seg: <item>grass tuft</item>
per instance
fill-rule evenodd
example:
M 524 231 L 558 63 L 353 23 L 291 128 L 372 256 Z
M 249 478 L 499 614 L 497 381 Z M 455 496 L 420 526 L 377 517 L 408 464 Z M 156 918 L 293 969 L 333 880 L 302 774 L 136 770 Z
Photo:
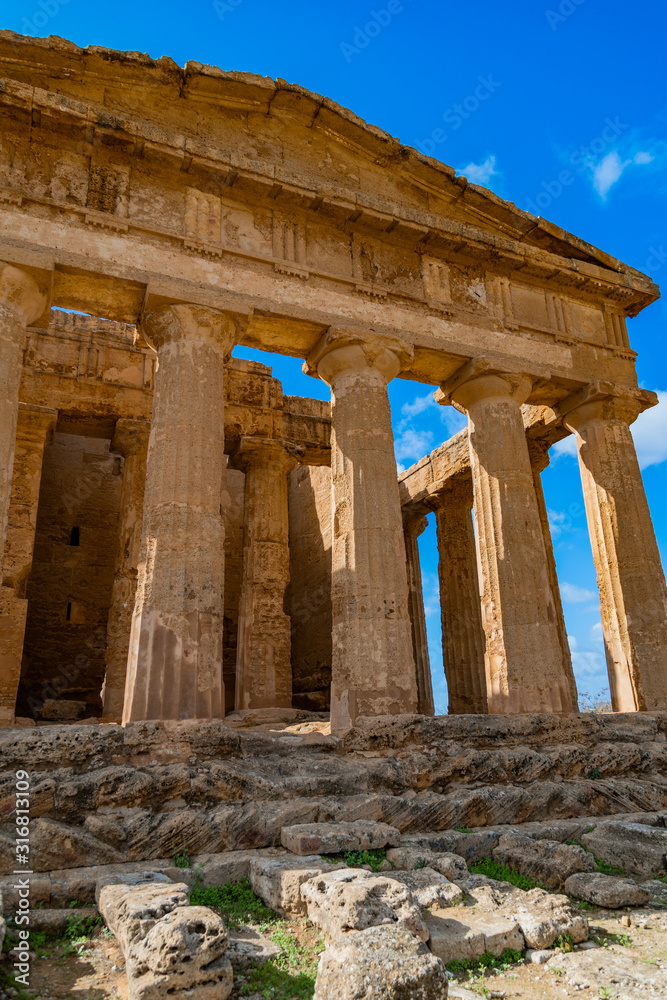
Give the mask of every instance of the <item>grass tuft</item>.
M 214 885 L 205 887 L 198 881 L 192 889 L 189 904 L 207 906 L 219 913 L 224 918 L 230 929 L 235 930 L 246 923 L 263 928 L 282 923 L 280 916 L 263 902 L 253 891 L 248 878 L 244 877 L 237 882 L 229 882 L 222 885 Z
M 508 882 L 523 890 L 529 890 L 535 888 L 542 888 L 541 884 L 537 881 L 505 865 L 499 863 L 489 858 L 485 857 L 469 865 L 469 870 L 475 874 L 480 874 L 492 879 Z

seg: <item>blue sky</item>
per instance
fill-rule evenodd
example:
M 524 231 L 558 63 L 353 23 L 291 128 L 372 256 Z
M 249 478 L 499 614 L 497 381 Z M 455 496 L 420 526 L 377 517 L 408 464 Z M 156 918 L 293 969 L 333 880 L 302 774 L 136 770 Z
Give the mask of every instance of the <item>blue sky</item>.
M 616 0 L 558 0 L 443 4 L 434 0 L 378 0 L 377 4 L 344 0 L 334 4 L 234 0 L 92 4 L 84 0 L 18 0 L 5 13 L 4 26 L 29 35 L 57 34 L 76 42 L 171 56 L 179 65 L 189 60 L 286 79 L 328 96 L 412 146 L 432 154 L 521 207 L 531 209 L 652 276 L 658 284 L 667 277 L 667 110 L 664 66 L 667 8 L 656 0 L 629 6 Z M 607 688 L 595 578 L 576 461 L 567 445 L 552 451 L 552 464 L 543 477 L 579 691 L 595 694 Z M 641 385 L 662 392 L 662 404 L 637 420 L 635 438 L 664 563 L 667 558 L 667 382 L 664 333 L 666 307 L 661 300 L 628 324 Z M 432 406 L 425 386 L 397 379 L 390 387 L 398 460 L 405 468 L 459 428 L 459 417 L 449 409 Z M 436 705 L 447 706 L 440 644 L 435 533 L 432 523 L 420 540 Z M 328 397 L 326 386 L 302 375 L 296 360 L 264 356 L 289 393 Z M 256 356 L 255 352 L 236 349 L 238 355 Z

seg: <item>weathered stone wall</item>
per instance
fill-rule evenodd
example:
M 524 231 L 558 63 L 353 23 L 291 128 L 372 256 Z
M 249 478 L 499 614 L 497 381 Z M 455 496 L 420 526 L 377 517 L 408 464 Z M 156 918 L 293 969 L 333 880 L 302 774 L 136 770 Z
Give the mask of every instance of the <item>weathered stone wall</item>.
M 56 432 L 54 443 L 45 448 L 32 570 L 27 588 L 28 610 L 18 714 L 33 716 L 45 698 L 64 698 L 86 701 L 88 715 L 98 715 L 101 709 L 100 693 L 105 671 L 104 649 L 117 543 L 123 458 L 110 452 L 110 439 Z M 77 528 L 79 545 L 70 544 L 72 531 Z
M 293 705 L 314 710 L 328 709 L 331 677 L 332 635 L 331 587 L 332 531 L 331 469 L 327 467 L 299 466 L 289 476 L 290 557 L 290 583 L 287 596 L 287 604 L 292 623 Z

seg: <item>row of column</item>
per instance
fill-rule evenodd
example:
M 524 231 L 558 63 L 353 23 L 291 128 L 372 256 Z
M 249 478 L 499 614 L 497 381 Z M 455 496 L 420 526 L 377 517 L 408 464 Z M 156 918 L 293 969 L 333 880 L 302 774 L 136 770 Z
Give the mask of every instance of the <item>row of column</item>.
M 119 422 L 115 446 L 125 454 L 124 510 L 110 630 L 104 714 L 114 718 L 123 703 L 123 721 L 223 716 L 222 648 L 225 461 L 224 452 L 224 364 L 239 334 L 234 316 L 199 306 L 178 303 L 148 314 L 143 328 L 159 354 L 150 434 L 140 422 Z M 459 406 L 468 416 L 476 534 L 467 504 L 452 490 L 437 502 L 445 653 L 454 711 L 575 712 L 576 696 L 539 473 L 545 455 L 529 453 L 520 409 L 533 387 L 528 376 L 476 370 L 471 365 L 442 388 L 441 401 Z M 307 360 L 305 370 L 327 382 L 332 392 L 333 620 L 332 729 L 344 732 L 359 716 L 433 710 L 416 553 L 420 519 L 402 524 L 387 385 L 410 359 L 410 346 L 389 337 L 369 337 L 345 328 L 330 328 Z M 607 394 L 588 396 L 565 412 L 565 425 L 576 434 L 588 516 L 601 593 L 603 625 L 615 708 L 627 710 L 667 707 L 667 591 L 629 428 L 638 404 Z M 289 621 L 276 595 L 283 592 L 289 577 L 286 475 L 299 455 L 285 443 L 245 439 L 236 459 L 248 480 L 236 708 L 290 705 Z M 7 458 L 0 481 L 0 524 L 4 546 L 18 414 L 18 390 L 25 325 L 41 314 L 44 302 L 31 278 L 12 266 L 0 269 L 1 448 Z M 119 656 L 130 627 L 128 670 Z

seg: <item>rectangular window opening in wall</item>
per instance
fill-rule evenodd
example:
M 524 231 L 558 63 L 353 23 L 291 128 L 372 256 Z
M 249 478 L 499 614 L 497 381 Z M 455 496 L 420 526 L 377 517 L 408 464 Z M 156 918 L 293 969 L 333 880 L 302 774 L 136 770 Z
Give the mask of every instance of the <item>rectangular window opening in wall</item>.
M 74 526 L 71 530 L 69 542 L 69 546 L 80 546 L 80 530 L 79 526 Z
M 67 606 L 66 615 L 66 620 L 67 622 L 71 621 L 72 606 L 72 602 L 68 602 Z

